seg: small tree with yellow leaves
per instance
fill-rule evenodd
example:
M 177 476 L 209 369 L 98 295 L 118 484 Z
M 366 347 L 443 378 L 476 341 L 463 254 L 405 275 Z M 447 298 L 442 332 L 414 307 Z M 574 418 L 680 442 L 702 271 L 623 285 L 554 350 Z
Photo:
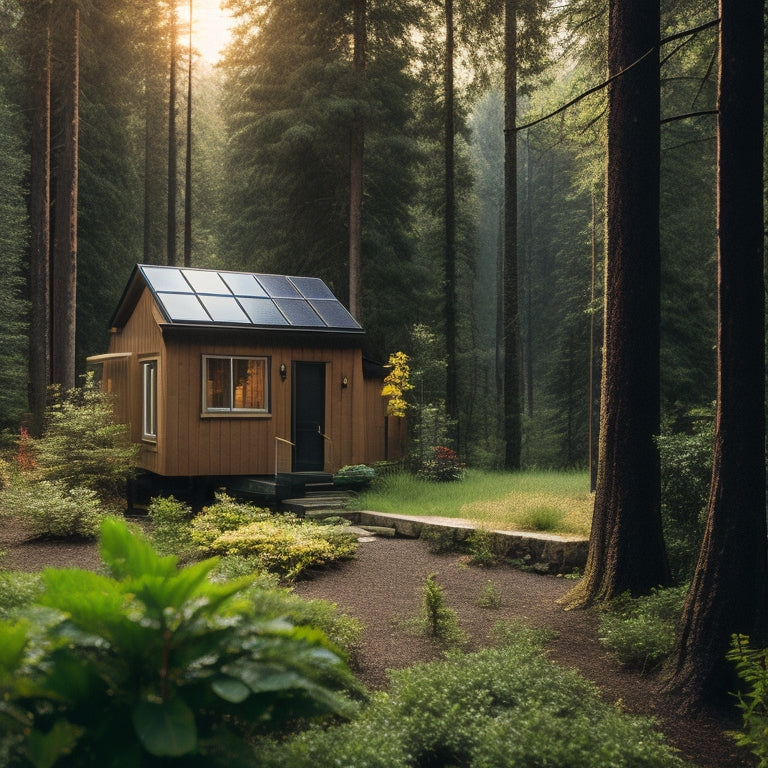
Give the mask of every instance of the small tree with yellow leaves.
M 414 385 L 410 383 L 410 368 L 408 364 L 409 358 L 403 351 L 390 354 L 388 363 L 385 367 L 391 369 L 385 378 L 381 395 L 388 398 L 386 415 L 404 418 L 408 405 L 405 399 L 405 393 L 413 389 Z

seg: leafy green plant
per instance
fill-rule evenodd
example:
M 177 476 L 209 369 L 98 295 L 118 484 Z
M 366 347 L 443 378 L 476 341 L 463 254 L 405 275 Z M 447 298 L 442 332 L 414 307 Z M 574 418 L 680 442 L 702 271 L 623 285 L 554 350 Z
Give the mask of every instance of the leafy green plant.
M 469 534 L 466 542 L 469 554 L 469 560 L 470 564 L 480 566 L 493 566 L 498 564 L 500 558 L 494 547 L 494 537 L 492 532 L 484 528 L 477 528 Z
M 163 555 L 174 554 L 182 559 L 186 559 L 194 550 L 190 525 L 193 515 L 191 507 L 173 496 L 168 497 L 155 497 L 151 499 L 148 509 L 148 515 L 152 523 L 150 537 L 153 545 L 158 552 Z
M 598 689 L 575 672 L 559 667 L 548 659 L 535 632 L 508 630 L 502 645 L 470 654 L 454 652 L 446 659 L 392 672 L 389 691 L 373 696 L 354 721 L 335 727 L 313 729 L 286 740 L 264 742 L 258 748 L 257 768 L 313 768 L 317 766 L 344 765 L 359 768 L 434 768 L 438 766 L 466 766 L 495 768 L 683 768 L 683 763 L 665 743 L 651 720 L 628 715 L 602 701 Z
M 69 488 L 84 487 L 95 491 L 104 502 L 111 502 L 124 497 L 126 479 L 133 470 L 137 454 L 137 446 L 130 443 L 127 424 L 115 424 L 112 396 L 101 390 L 90 373 L 83 377 L 83 386 L 62 392 L 60 388 L 52 388 L 50 404 L 46 412 L 44 434 L 33 442 L 34 459 L 39 473 L 45 479 L 63 482 Z
M 768 768 L 768 648 L 752 648 L 749 644 L 749 637 L 742 635 L 733 635 L 731 648 L 727 655 L 728 660 L 734 663 L 739 677 L 746 689 L 738 694 L 738 704 L 742 714 L 743 728 L 741 732 L 734 734 L 737 744 L 748 748 L 758 759 L 757 768 Z
M 273 515 L 266 519 L 259 520 L 232 530 L 222 532 L 209 546 L 209 552 L 230 556 L 244 556 L 254 558 L 261 570 L 271 571 L 290 581 L 296 578 L 310 567 L 326 565 L 333 562 L 353 557 L 357 548 L 357 537 L 348 531 L 345 526 L 333 526 L 321 525 L 308 521 L 301 521 L 290 515 Z
M 426 635 L 433 638 L 446 647 L 455 647 L 463 644 L 466 640 L 465 636 L 460 627 L 456 612 L 447 605 L 443 588 L 437 581 L 437 574 L 431 574 L 426 577 L 423 587 L 420 623 L 422 628 Z
M 464 475 L 465 464 L 460 461 L 455 451 L 445 446 L 435 446 L 432 450 L 431 456 L 421 461 L 417 467 L 416 473 L 420 478 L 432 482 L 449 482 L 461 480 Z
M 674 642 L 675 628 L 683 607 L 687 586 L 654 590 L 651 595 L 635 598 L 624 594 L 610 603 L 600 617 L 600 643 L 625 666 L 645 671 L 655 668 L 664 660 L 671 650 Z
M 432 554 L 443 554 L 456 551 L 462 546 L 458 536 L 459 532 L 456 528 L 425 525 L 421 530 L 419 538 L 426 542 L 429 550 Z
M 676 584 L 689 580 L 692 576 L 704 529 L 705 514 L 711 476 L 714 434 L 714 417 L 711 409 L 695 411 L 688 415 L 686 425 L 664 423 L 661 435 L 657 439 L 661 463 L 661 505 L 664 536 L 673 577 Z
M 543 505 L 533 507 L 523 511 L 516 518 L 519 526 L 524 530 L 547 532 L 567 532 L 568 526 L 565 520 L 566 514 L 564 510 L 550 506 Z
M 244 593 L 252 582 L 249 578 L 213 584 L 208 577 L 217 563 L 212 559 L 179 570 L 176 558 L 158 556 L 148 542 L 117 520 L 107 520 L 102 527 L 101 553 L 110 576 L 77 570 L 46 570 L 38 609 L 16 623 L 0 622 L 0 723 L 4 748 L 35 766 L 156 765 L 181 757 L 185 766 L 221 764 L 250 760 L 253 733 L 278 730 L 289 719 L 352 714 L 356 706 L 346 693 L 358 690 L 341 653 L 321 631 L 258 615 Z
M 194 544 L 202 551 L 209 551 L 214 541 L 227 531 L 233 531 L 253 523 L 269 519 L 271 514 L 268 509 L 257 507 L 252 504 L 239 502 L 222 491 L 218 491 L 215 495 L 216 503 L 203 508 L 201 512 L 191 519 L 191 538 Z
M 0 503 L 20 519 L 31 537 L 72 537 L 95 538 L 102 522 L 108 514 L 103 508 L 102 504 L 95 491 L 84 487 L 69 487 L 62 481 L 43 480 L 36 482 L 30 481 L 27 477 L 19 475 L 5 488 L 0 492 Z
M 488 580 L 479 594 L 477 601 L 477 605 L 480 607 L 495 610 L 499 610 L 501 603 L 501 596 L 497 586 L 492 580 Z
M 376 476 L 376 470 L 372 467 L 362 464 L 356 465 L 347 465 L 340 468 L 334 475 L 333 479 L 334 485 L 342 487 L 348 487 L 361 488 L 366 486 L 372 482 Z
M 42 580 L 40 574 L 15 571 L 6 571 L 0 570 L 0 619 L 7 619 L 16 614 L 19 610 L 28 606 L 35 600 L 42 588 Z

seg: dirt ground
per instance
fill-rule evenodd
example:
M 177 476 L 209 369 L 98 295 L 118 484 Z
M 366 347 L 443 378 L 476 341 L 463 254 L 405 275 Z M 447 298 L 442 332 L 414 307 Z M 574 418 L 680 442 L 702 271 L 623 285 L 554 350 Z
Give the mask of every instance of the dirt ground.
M 424 579 L 432 573 L 443 588 L 447 604 L 457 612 L 462 629 L 469 637 L 472 648 L 487 644 L 492 625 L 501 620 L 520 620 L 532 627 L 553 630 L 557 637 L 546 646 L 552 658 L 565 666 L 575 668 L 599 687 L 605 699 L 630 712 L 654 716 L 671 744 L 696 768 L 746 768 L 756 764 L 724 731 L 739 727 L 739 718 L 708 712 L 695 717 L 680 716 L 676 700 L 659 692 L 656 678 L 624 671 L 604 653 L 597 639 L 597 619 L 591 611 L 564 611 L 556 601 L 573 586 L 573 581 L 530 573 L 507 567 L 486 568 L 468 567 L 459 555 L 435 555 L 419 540 L 378 538 L 360 544 L 357 559 L 320 572 L 296 585 L 295 592 L 303 597 L 327 599 L 338 604 L 340 609 L 364 622 L 363 643 L 357 655 L 356 672 L 370 687 L 385 687 L 388 670 L 439 657 L 442 652 L 430 641 L 402 629 L 403 620 L 418 616 Z M 36 570 L 46 567 L 69 567 L 98 568 L 100 562 L 95 544 L 66 541 L 26 541 L 22 533 L 6 525 L 0 529 L 0 551 L 5 552 L 0 564 L 7 569 Z M 479 608 L 478 597 L 490 579 L 501 597 L 499 609 Z

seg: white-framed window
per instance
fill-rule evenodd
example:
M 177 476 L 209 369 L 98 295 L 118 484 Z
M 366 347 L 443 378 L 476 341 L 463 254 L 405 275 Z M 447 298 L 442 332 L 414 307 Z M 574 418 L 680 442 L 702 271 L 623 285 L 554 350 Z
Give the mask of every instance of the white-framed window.
M 142 382 L 142 440 L 157 442 L 157 382 L 158 360 L 147 360 L 141 362 Z
M 269 413 L 269 358 L 265 357 L 214 356 L 203 355 L 203 413 L 264 414 Z

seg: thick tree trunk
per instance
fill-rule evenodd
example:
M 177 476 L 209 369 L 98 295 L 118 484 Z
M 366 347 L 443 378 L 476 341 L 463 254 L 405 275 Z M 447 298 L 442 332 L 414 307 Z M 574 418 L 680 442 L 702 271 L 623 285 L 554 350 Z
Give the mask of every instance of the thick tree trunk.
M 518 231 L 517 148 L 516 120 L 517 114 L 516 88 L 517 84 L 517 24 L 515 0 L 505 0 L 505 51 L 504 124 L 505 151 L 504 168 L 504 197 L 505 203 L 504 226 L 503 312 L 504 342 L 504 408 L 505 468 L 513 470 L 521 467 L 521 351 L 520 332 L 517 241 Z
M 455 135 L 454 74 L 454 17 L 453 0 L 445 0 L 445 54 L 444 67 L 445 119 L 444 153 L 445 185 L 445 219 L 444 224 L 445 246 L 445 305 L 444 310 L 446 342 L 446 410 L 449 418 L 456 419 L 458 414 L 457 373 L 456 269 L 456 212 L 455 189 L 455 159 L 454 155 Z
M 31 151 L 29 210 L 31 229 L 30 254 L 30 287 L 31 305 L 29 374 L 30 378 L 30 406 L 32 413 L 32 433 L 38 435 L 42 431 L 47 388 L 50 383 L 50 132 L 51 106 L 50 102 L 51 54 L 50 10 L 48 5 L 38 4 L 34 10 L 30 10 L 30 34 L 32 58 L 30 63 L 31 81 L 30 93 L 31 113 L 30 147 Z
M 659 358 L 660 332 L 659 166 L 660 162 L 659 62 L 657 49 L 660 25 L 658 0 L 610 0 L 608 74 L 613 77 L 631 65 L 636 65 L 613 82 L 609 90 L 608 129 L 605 316 L 598 473 L 589 554 L 584 577 L 565 600 L 573 607 L 607 600 L 624 592 L 642 594 L 669 581 L 660 516 L 660 465 L 654 437 L 659 432 L 660 412 Z
M 350 313 L 360 321 L 362 310 L 362 226 L 363 190 L 364 128 L 364 120 L 359 108 L 355 108 L 351 128 L 350 155 L 350 198 L 349 221 L 349 305 Z M 366 0 L 355 0 L 354 5 L 353 35 L 354 41 L 353 66 L 357 87 L 361 88 L 366 66 Z
M 715 697 L 725 697 L 737 687 L 735 677 L 725 658 L 732 633 L 749 634 L 755 643 L 765 645 L 768 640 L 765 493 L 763 210 L 763 35 L 763 12 L 761 4 L 748 0 L 720 0 L 720 51 L 718 137 L 718 393 L 713 471 L 708 508 L 708 519 L 698 565 L 688 594 L 673 653 L 669 688 L 682 692 L 692 708 Z
M 73 1 L 65 10 L 66 33 L 64 37 L 67 47 L 62 54 L 65 70 L 60 119 L 63 127 L 63 142 L 56 167 L 55 228 L 52 267 L 52 287 L 51 380 L 66 389 L 75 387 L 75 357 L 77 254 L 78 161 L 79 107 L 79 10 Z

